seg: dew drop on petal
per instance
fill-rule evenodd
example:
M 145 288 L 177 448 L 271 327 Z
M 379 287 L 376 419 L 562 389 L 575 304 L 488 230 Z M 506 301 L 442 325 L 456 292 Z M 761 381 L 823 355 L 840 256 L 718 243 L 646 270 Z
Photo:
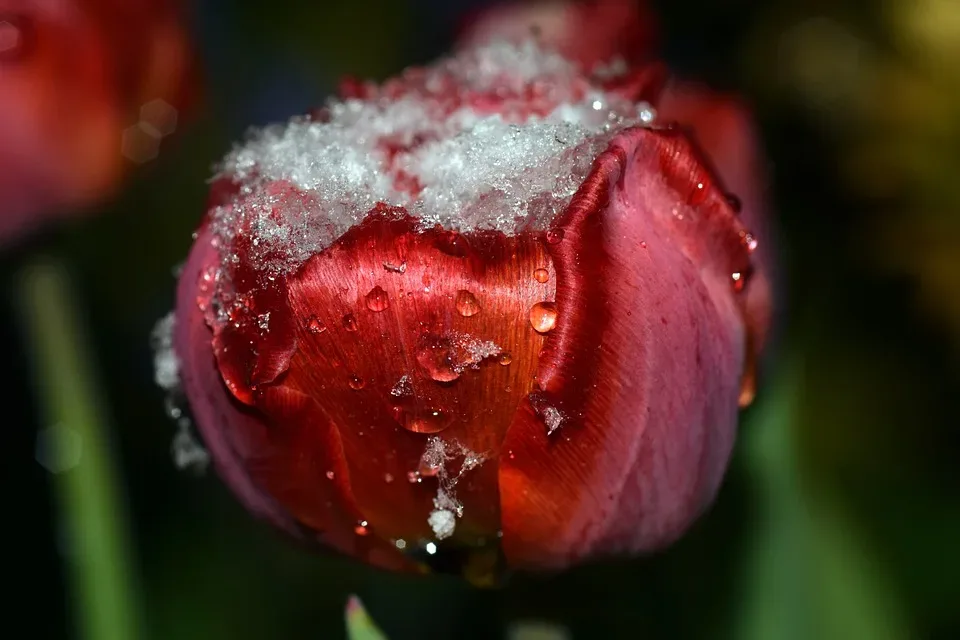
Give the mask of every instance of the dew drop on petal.
M 437 382 L 451 382 L 459 378 L 460 373 L 454 363 L 453 354 L 449 345 L 441 341 L 432 341 L 418 348 L 416 355 L 417 363 L 422 367 L 428 378 Z
M 438 475 L 440 471 L 443 460 L 421 459 L 419 468 L 417 472 L 418 477 L 434 477 Z
M 534 271 L 534 278 L 537 282 L 542 283 L 548 282 L 549 278 L 549 273 L 547 269 L 539 268 Z
M 510 365 L 512 361 L 512 356 L 508 353 L 502 353 L 498 360 L 499 364 L 505 366 Z
M 553 330 L 556 326 L 557 314 L 556 303 L 543 301 L 533 305 L 530 311 L 530 322 L 535 331 L 539 333 L 547 333 Z
M 366 381 L 362 378 L 355 375 L 351 375 L 348 383 L 351 389 L 355 390 L 359 390 L 363 389 L 366 385 Z
M 424 409 L 417 408 L 403 411 L 401 425 L 409 431 L 428 434 L 437 433 L 447 428 L 450 424 L 452 419 L 442 410 L 438 408 L 426 408 Z
M 733 283 L 734 290 L 738 292 L 742 290 L 744 286 L 744 279 L 742 273 L 738 272 L 734 272 L 731 276 Z
M 480 313 L 481 307 L 475 296 L 469 290 L 459 290 L 456 295 L 455 303 L 457 311 L 461 316 L 470 317 Z
M 366 536 L 369 532 L 369 524 L 367 520 L 362 520 L 357 523 L 354 529 L 355 534 L 361 536 Z
M 563 239 L 565 234 L 563 229 L 551 229 L 546 232 L 545 236 L 547 244 L 555 245 L 560 243 Z
M 314 334 L 320 334 L 326 330 L 326 326 L 319 319 L 316 315 L 312 315 L 305 321 L 305 326 L 309 333 Z
M 407 473 L 407 479 L 409 483 L 413 484 L 422 482 L 421 474 L 417 471 L 411 471 Z
M 335 476 L 335 475 L 334 471 L 330 470 L 328 470 L 325 475 L 328 480 L 333 480 Z
M 365 297 L 367 308 L 374 312 L 381 312 L 385 310 L 389 307 L 389 299 L 385 290 L 381 286 L 376 286 L 368 292 Z
M 344 316 L 342 321 L 345 329 L 349 332 L 353 332 L 357 331 L 358 327 L 358 323 L 355 317 L 352 313 L 349 313 Z

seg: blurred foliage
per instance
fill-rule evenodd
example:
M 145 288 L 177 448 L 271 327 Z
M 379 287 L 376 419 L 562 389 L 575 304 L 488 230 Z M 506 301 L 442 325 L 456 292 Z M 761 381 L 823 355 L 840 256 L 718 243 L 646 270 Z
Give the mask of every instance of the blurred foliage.
M 345 638 L 344 604 L 356 592 L 388 637 L 502 637 L 511 622 L 541 620 L 566 627 L 572 637 L 947 639 L 960 637 L 960 499 L 957 352 L 943 347 L 960 333 L 960 192 L 953 183 L 960 168 L 960 6 L 951 0 L 662 2 L 665 56 L 684 73 L 741 91 L 755 104 L 771 164 L 786 279 L 781 334 L 756 406 L 745 412 L 741 443 L 717 504 L 679 545 L 655 557 L 582 567 L 558 576 L 514 576 L 501 591 L 476 591 L 452 579 L 386 575 L 345 559 L 307 553 L 253 520 L 234 502 L 213 474 L 198 478 L 176 472 L 168 456 L 173 427 L 163 415 L 161 392 L 153 386 L 148 338 L 153 322 L 173 305 L 173 266 L 184 259 L 203 207 L 210 166 L 248 126 L 302 112 L 334 87 L 340 73 L 380 77 L 441 52 L 467 6 L 435 0 L 360 0 L 319 3 L 207 0 L 197 4 L 196 29 L 207 74 L 207 109 L 177 134 L 102 215 L 54 233 L 2 259 L 5 281 L 13 282 L 23 257 L 37 249 L 59 253 L 71 266 L 104 379 L 122 473 L 148 639 Z M 51 481 L 34 460 L 34 440 L 47 418 L 35 411 L 9 298 L 1 324 L 10 349 L 3 381 L 12 422 L 10 549 L 24 552 L 13 577 L 20 588 L 12 606 L 33 625 L 36 637 L 77 637 L 63 563 L 71 562 L 51 510 Z

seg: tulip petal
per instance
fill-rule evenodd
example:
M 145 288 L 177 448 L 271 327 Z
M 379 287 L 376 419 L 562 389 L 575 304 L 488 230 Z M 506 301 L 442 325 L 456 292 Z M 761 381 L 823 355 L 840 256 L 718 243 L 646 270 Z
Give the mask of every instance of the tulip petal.
M 183 387 L 206 445 L 210 450 L 219 473 L 248 509 L 259 517 L 270 520 L 296 536 L 300 533 L 293 520 L 278 504 L 255 486 L 246 470 L 244 462 L 255 454 L 266 426 L 252 411 L 242 409 L 229 395 L 224 386 L 211 345 L 212 335 L 196 302 L 201 295 L 198 284 L 205 270 L 219 261 L 218 253 L 211 243 L 211 235 L 208 229 L 202 229 L 182 270 L 178 286 L 174 348 L 181 362 L 180 374 Z
M 727 191 L 736 196 L 740 204 L 740 217 L 755 236 L 761 240 L 753 257 L 754 268 L 745 302 L 750 341 L 746 376 L 754 376 L 757 358 L 767 342 L 774 308 L 773 283 L 777 276 L 774 258 L 773 226 L 768 210 L 770 196 L 767 192 L 764 168 L 757 135 L 748 107 L 735 97 L 719 93 L 693 82 L 674 82 L 661 94 L 658 110 L 661 120 L 681 123 L 708 158 Z M 744 384 L 742 406 L 752 401 L 754 382 L 748 379 Z
M 621 56 L 629 63 L 644 62 L 656 45 L 656 22 L 646 2 L 615 0 L 534 0 L 527 2 L 512 2 L 485 9 L 477 15 L 468 16 L 458 40 L 461 46 L 471 46 L 500 39 L 523 41 L 535 34 L 543 44 L 556 48 L 589 70 L 599 63 L 608 63 L 613 57 Z
M 554 281 L 540 282 L 533 275 L 538 267 L 550 267 L 550 259 L 533 234 L 509 238 L 501 234 L 466 237 L 436 229 L 419 231 L 411 218 L 392 220 L 373 215 L 309 262 L 288 282 L 290 304 L 299 322 L 298 350 L 283 381 L 315 399 L 326 419 L 338 427 L 358 504 L 376 535 L 417 541 L 434 537 L 428 522 L 444 478 L 416 475 L 434 432 L 454 454 L 447 467 L 448 481 L 458 475 L 463 462 L 458 452 L 471 451 L 484 461 L 462 474 L 455 484 L 455 497 L 464 508 L 457 520 L 455 540 L 475 544 L 478 538 L 492 539 L 499 527 L 496 453 L 519 405 L 531 388 L 543 336 L 533 330 L 528 319 L 530 306 L 553 295 Z
M 615 137 L 559 222 L 565 240 L 553 248 L 558 277 L 557 326 L 542 352 L 537 377 L 543 392 L 534 396 L 508 431 L 500 471 L 504 550 L 511 565 L 557 569 L 581 558 L 655 549 L 674 540 L 714 496 L 732 447 L 737 417 L 737 399 L 745 336 L 731 274 L 749 268 L 742 225 L 685 138 L 672 131 L 630 129 Z M 545 405 L 564 418 L 557 432 L 548 436 L 543 419 Z
M 197 303 L 202 294 L 198 284 L 211 265 L 219 263 L 219 256 L 212 244 L 209 229 L 202 229 L 182 273 L 178 292 L 177 325 L 174 346 L 181 362 L 182 383 L 204 442 L 211 451 L 218 473 L 246 507 L 258 517 L 268 520 L 295 536 L 307 541 L 320 541 L 345 553 L 364 556 L 372 563 L 391 568 L 411 568 L 410 564 L 391 547 L 376 539 L 357 536 L 353 527 L 361 518 L 350 493 L 349 472 L 344 463 L 339 434 L 333 426 L 317 418 L 314 401 L 293 389 L 282 385 L 271 385 L 255 396 L 255 407 L 243 406 L 229 393 L 221 377 L 212 345 L 213 336 Z

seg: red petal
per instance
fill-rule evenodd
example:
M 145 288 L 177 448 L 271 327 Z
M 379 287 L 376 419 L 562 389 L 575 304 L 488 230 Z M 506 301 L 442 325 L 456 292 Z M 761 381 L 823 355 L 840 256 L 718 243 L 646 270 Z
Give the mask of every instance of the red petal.
M 531 567 L 561 567 L 583 557 L 650 550 L 675 539 L 714 496 L 732 447 L 737 416 L 737 398 L 745 332 L 730 278 L 733 271 L 746 272 L 749 257 L 741 241 L 742 225 L 684 138 L 672 132 L 632 129 L 621 133 L 599 159 L 558 226 L 564 240 L 552 248 L 558 276 L 557 327 L 542 352 L 537 375 L 542 391 L 520 413 L 506 436 L 500 474 L 504 548 L 511 565 Z M 547 405 L 566 416 L 560 430 L 548 437 L 541 418 Z
M 540 41 L 557 49 L 589 70 L 599 63 L 607 63 L 616 56 L 632 63 L 645 61 L 656 46 L 656 23 L 645 1 L 597 0 L 573 1 L 542 0 L 526 2 L 516 2 L 486 10 L 469 18 L 459 40 L 461 45 L 467 46 L 499 39 L 519 41 L 529 38 L 534 31 Z
M 212 245 L 209 230 L 201 231 L 182 273 L 178 293 L 175 349 L 181 361 L 182 383 L 200 431 L 221 476 L 248 509 L 298 537 L 309 539 L 319 536 L 323 542 L 346 553 L 363 555 L 371 562 L 390 568 L 410 568 L 409 563 L 390 546 L 377 539 L 355 535 L 353 523 L 361 518 L 350 493 L 349 474 L 344 461 L 338 433 L 329 423 L 316 419 L 315 406 L 310 399 L 288 387 L 274 386 L 257 395 L 257 409 L 242 406 L 230 395 L 221 378 L 212 347 L 213 336 L 197 303 L 205 294 L 200 284 L 211 266 L 219 264 L 219 255 Z M 326 477 L 329 470 L 334 479 Z
M 772 281 L 776 278 L 774 255 L 774 230 L 768 207 L 770 200 L 757 134 L 748 108 L 736 97 L 715 92 L 703 86 L 687 82 L 677 82 L 668 86 L 661 96 L 658 111 L 662 120 L 678 122 L 691 133 L 694 140 L 710 160 L 725 189 L 736 197 L 740 204 L 740 217 L 759 241 L 752 259 L 754 267 L 749 286 L 745 292 L 745 304 L 751 347 L 747 375 L 754 375 L 752 369 L 766 341 L 774 306 Z M 746 380 L 742 404 L 748 404 L 753 395 L 751 382 Z
M 298 349 L 282 382 L 314 398 L 324 419 L 339 430 L 358 506 L 378 536 L 415 540 L 434 537 L 428 523 L 439 481 L 429 476 L 411 484 L 407 474 L 416 473 L 433 430 L 446 442 L 463 446 L 488 458 L 482 465 L 464 474 L 455 495 L 464 504 L 463 518 L 457 521 L 455 539 L 475 544 L 479 538 L 491 539 L 499 528 L 496 457 L 499 445 L 521 401 L 532 390 L 533 374 L 543 337 L 531 329 L 527 316 L 533 303 L 552 298 L 553 285 L 534 278 L 537 267 L 550 269 L 550 259 L 534 236 L 476 235 L 468 238 L 440 230 L 416 231 L 412 219 L 391 220 L 374 215 L 310 261 L 289 283 L 289 301 L 298 322 Z M 470 341 L 492 342 L 498 349 L 475 353 Z M 510 364 L 500 364 L 499 355 L 510 353 Z M 451 475 L 459 470 L 460 460 L 452 461 Z M 403 377 L 408 390 L 396 391 Z

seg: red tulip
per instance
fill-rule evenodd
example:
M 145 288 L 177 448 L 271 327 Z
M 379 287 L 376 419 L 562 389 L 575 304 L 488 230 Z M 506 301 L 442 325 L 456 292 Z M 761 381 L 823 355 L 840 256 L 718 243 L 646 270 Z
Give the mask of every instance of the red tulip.
M 158 141 L 176 125 L 176 109 L 182 106 L 187 59 L 186 44 L 177 2 L 138 0 L 0 0 L 0 217 L 0 242 L 8 241 L 41 224 L 43 217 L 62 215 L 88 205 L 112 191 L 130 161 L 141 162 L 155 155 Z
M 578 65 L 529 43 L 472 48 L 426 69 L 413 69 L 381 86 L 352 83 L 350 96 L 306 118 L 258 133 L 228 156 L 214 185 L 211 208 L 180 278 L 174 342 L 184 391 L 220 473 L 249 508 L 289 530 L 385 567 L 411 568 L 410 550 L 484 547 L 499 541 L 510 566 L 558 569 L 588 558 L 653 550 L 674 541 L 713 500 L 732 449 L 751 326 L 744 300 L 754 240 L 701 156 L 679 129 L 650 126 L 652 100 L 659 78 L 654 71 L 587 73 Z
M 699 83 L 673 78 L 664 86 L 657 105 L 658 119 L 663 123 L 678 123 L 707 158 L 726 189 L 737 196 L 741 219 L 755 234 L 766 239 L 753 260 L 762 267 L 755 270 L 750 288 L 745 294 L 749 312 L 751 352 L 756 357 L 766 340 L 773 304 L 770 278 L 773 271 L 764 169 L 751 114 L 744 102 L 736 96 L 717 92 Z M 634 64 L 652 60 L 657 39 L 656 19 L 645 0 L 530 0 L 505 3 L 475 15 L 465 22 L 460 38 L 461 45 L 467 47 L 496 40 L 521 41 L 535 34 L 539 42 L 557 50 L 589 69 L 601 68 L 612 60 Z M 741 404 L 749 404 L 754 394 L 755 357 L 750 357 Z

